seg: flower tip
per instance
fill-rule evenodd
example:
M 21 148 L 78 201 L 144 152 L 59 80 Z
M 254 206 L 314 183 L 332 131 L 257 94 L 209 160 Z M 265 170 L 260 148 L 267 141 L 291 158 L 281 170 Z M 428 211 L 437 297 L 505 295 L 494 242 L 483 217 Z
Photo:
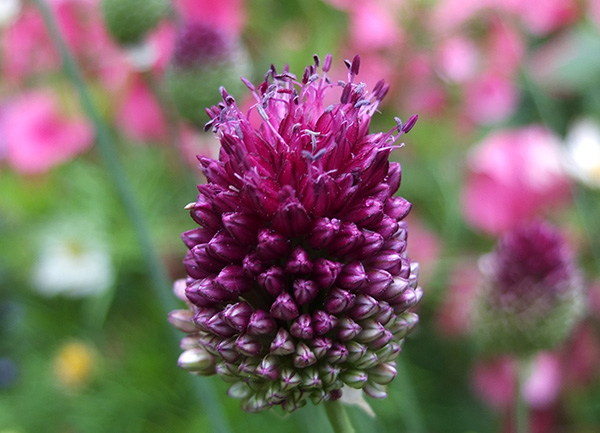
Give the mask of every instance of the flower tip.
M 360 66 L 360 57 L 357 53 L 357 55 L 355 55 L 352 61 L 350 69 L 350 73 L 353 75 L 358 75 Z
M 329 72 L 332 62 L 332 55 L 328 53 L 325 57 L 324 60 L 322 70 L 325 72 Z
M 402 127 L 402 132 L 406 134 L 407 133 L 413 128 L 416 123 L 418 119 L 418 115 L 414 114 L 416 115 L 412 115 L 408 120 Z

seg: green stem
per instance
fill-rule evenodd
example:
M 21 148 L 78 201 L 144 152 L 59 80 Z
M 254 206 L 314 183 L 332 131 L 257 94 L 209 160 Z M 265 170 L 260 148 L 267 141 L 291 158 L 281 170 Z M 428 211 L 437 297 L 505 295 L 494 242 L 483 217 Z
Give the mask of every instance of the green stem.
M 93 102 L 80 70 L 75 62 L 58 29 L 52 12 L 44 0 L 34 0 L 43 16 L 46 26 L 53 41 L 61 56 L 64 72 L 77 91 L 83 111 L 92 123 L 95 130 L 97 147 L 111 176 L 114 185 L 137 237 L 157 299 L 166 311 L 165 312 L 178 308 L 178 305 L 170 290 L 171 283 L 164 266 L 154 248 L 149 229 L 143 216 L 132 189 L 119 160 L 117 149 L 109 129 L 104 122 Z M 195 395 L 210 415 L 209 420 L 213 423 L 212 430 L 221 433 L 228 433 L 230 429 L 222 408 L 217 399 L 213 398 L 214 392 L 210 383 L 206 381 L 193 381 L 198 385 L 194 387 Z M 178 340 L 180 335 L 171 327 L 174 339 Z
M 528 363 L 520 359 L 517 366 L 517 374 L 515 402 L 515 429 L 516 433 L 529 433 L 529 413 L 526 401 L 524 400 L 523 391 L 523 385 L 525 382 L 528 375 Z
M 141 73 L 142 78 L 154 96 L 157 102 L 162 115 L 165 121 L 168 146 L 172 148 L 174 156 L 176 155 L 172 164 L 176 170 L 176 174 L 185 176 L 191 180 L 190 171 L 182 153 L 182 138 L 180 132 L 180 122 L 177 114 L 177 110 L 166 94 L 164 89 L 157 80 L 151 71 L 145 71 Z
M 397 376 L 395 381 L 398 389 L 401 389 L 404 396 L 402 404 L 399 405 L 399 409 L 402 413 L 402 418 L 406 424 L 407 430 L 413 433 L 425 433 L 427 430 L 421 408 L 420 408 L 416 392 L 414 388 L 405 364 L 406 360 L 398 359 L 397 362 Z
M 354 433 L 355 431 L 350 421 L 343 403 L 338 400 L 333 401 L 328 401 L 324 403 L 325 410 L 334 432 L 335 433 Z

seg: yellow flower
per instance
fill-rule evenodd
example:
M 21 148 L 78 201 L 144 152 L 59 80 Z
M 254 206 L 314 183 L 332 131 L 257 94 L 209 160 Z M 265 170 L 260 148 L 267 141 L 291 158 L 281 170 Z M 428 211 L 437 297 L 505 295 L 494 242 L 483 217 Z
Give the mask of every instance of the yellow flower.
M 83 386 L 89 381 L 95 366 L 95 358 L 93 349 L 88 344 L 75 341 L 71 341 L 62 345 L 54 359 L 53 368 L 54 374 L 58 382 L 64 387 L 71 390 L 77 389 Z

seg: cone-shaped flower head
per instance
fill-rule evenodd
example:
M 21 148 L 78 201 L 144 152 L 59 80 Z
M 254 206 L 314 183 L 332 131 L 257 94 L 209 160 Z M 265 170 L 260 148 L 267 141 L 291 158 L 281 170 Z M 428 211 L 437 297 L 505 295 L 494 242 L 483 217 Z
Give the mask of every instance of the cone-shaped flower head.
M 583 284 L 571 250 L 557 229 L 544 222 L 533 222 L 508 233 L 500 239 L 494 251 L 481 259 L 481 270 L 483 274 L 483 283 L 474 308 L 474 331 L 482 349 L 488 352 L 527 355 L 555 346 L 567 337 L 583 310 Z
M 176 38 L 175 46 L 170 68 L 166 76 L 168 90 L 181 116 L 192 123 L 200 127 L 205 123 L 206 119 L 205 107 L 216 104 L 220 98 L 218 87 L 224 84 L 235 96 L 242 91 L 243 85 L 239 79 L 240 75 L 247 74 L 249 67 L 246 54 L 241 45 L 228 34 L 216 27 L 200 22 L 192 21 L 181 25 Z
M 278 74 L 273 66 L 257 88 L 244 80 L 257 100 L 248 115 L 241 112 L 234 99 L 222 88 L 223 103 L 210 109 L 208 126 L 217 134 L 222 146 L 218 160 L 199 157 L 208 183 L 199 186 L 198 200 L 188 206 L 192 217 L 200 226 L 182 234 L 189 251 L 184 261 L 189 277 L 176 283 L 175 292 L 188 303 L 189 309 L 172 312 L 170 322 L 190 335 L 183 340 L 180 366 L 200 374 L 217 374 L 232 385 L 229 394 L 242 399 L 242 408 L 254 412 L 278 405 L 291 412 L 310 399 L 314 402 L 339 398 L 344 385 L 362 389 L 371 397 L 385 397 L 386 385 L 396 376 L 395 360 L 406 336 L 419 319 L 410 311 L 423 295 L 417 284 L 417 266 L 406 254 L 407 228 L 403 220 L 412 206 L 404 198 L 393 196 L 400 184 L 400 164 L 387 160 L 399 136 L 414 126 L 415 116 L 403 126 L 400 121 L 390 132 L 369 133 L 369 123 L 388 87 L 381 81 L 369 94 L 363 85 L 354 82 L 359 66 L 359 57 L 348 63 L 348 82 L 331 83 L 327 77 L 332 57 L 326 57 L 319 77 L 319 59 L 315 55 L 315 65 L 308 66 L 299 82 L 287 69 Z M 326 94 L 338 90 L 339 102 L 325 107 Z

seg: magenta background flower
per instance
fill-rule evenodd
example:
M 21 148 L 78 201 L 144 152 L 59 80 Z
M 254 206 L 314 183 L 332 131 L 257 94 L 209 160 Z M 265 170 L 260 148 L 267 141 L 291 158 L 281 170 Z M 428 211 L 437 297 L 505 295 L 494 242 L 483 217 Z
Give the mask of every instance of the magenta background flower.
M 517 378 L 517 361 L 508 355 L 491 359 L 480 360 L 473 365 L 471 371 L 471 382 L 475 393 L 490 407 L 497 410 L 504 410 L 513 406 L 516 394 Z M 534 358 L 530 367 L 530 374 L 526 377 L 521 391 L 526 402 L 532 409 L 543 409 L 551 407 L 556 403 L 563 385 L 561 359 L 553 352 L 543 352 Z
M 210 134 L 196 131 L 190 127 L 185 126 L 180 129 L 180 150 L 186 162 L 192 167 L 197 168 L 198 166 L 198 157 L 218 158 L 219 148 L 219 142 Z
M 572 337 L 561 354 L 565 383 L 573 387 L 582 387 L 597 379 L 600 375 L 600 335 L 594 324 L 587 321 L 578 327 L 573 333 Z
M 497 234 L 515 227 L 522 222 L 534 218 L 550 207 L 566 203 L 569 199 L 569 184 L 561 165 L 561 155 L 558 140 L 552 133 L 540 126 L 533 125 L 524 128 L 494 132 L 489 135 L 473 149 L 467 163 L 467 174 L 462 199 L 465 218 L 473 227 L 491 234 Z
M 496 359 L 477 362 L 472 368 L 471 373 L 471 377 L 473 389 L 477 395 L 483 399 L 490 407 L 497 409 L 503 409 L 509 406 L 513 400 L 516 392 L 515 361 L 509 357 L 502 357 Z
M 394 8 L 390 7 L 389 2 L 365 1 L 359 1 L 352 4 L 350 11 L 352 45 L 361 52 L 365 52 L 386 48 L 397 47 L 402 44 L 403 34 L 402 27 L 397 25 Z
M 50 38 L 39 10 L 33 5 L 25 5 L 21 14 L 5 31 L 1 36 L 2 50 L 2 62 L 1 67 L 4 75 L 13 81 L 21 82 L 32 75 L 46 73 L 51 70 L 58 71 L 61 66 L 58 54 Z M 53 0 L 48 3 L 57 19 L 57 25 L 67 44 L 77 58 L 86 68 L 90 72 L 96 72 L 115 55 L 116 49 L 110 40 L 103 24 L 98 8 L 98 0 Z
M 519 2 L 519 13 L 528 31 L 537 35 L 544 35 L 562 28 L 576 20 L 580 14 L 580 7 L 579 2 L 572 0 L 546 0 L 539 2 L 526 2 L 528 1 Z M 594 0 L 590 1 L 594 4 Z
M 586 12 L 588 16 L 592 19 L 596 26 L 600 29 L 600 2 L 593 0 L 589 0 L 587 3 L 587 8 Z
M 458 83 L 464 82 L 472 78 L 478 69 L 478 63 L 481 61 L 479 51 L 475 43 L 471 39 L 461 36 L 454 36 L 443 40 L 438 47 L 437 60 L 442 77 Z
M 533 408 L 542 408 L 549 407 L 557 401 L 562 387 L 563 380 L 560 359 L 555 353 L 544 352 L 538 355 L 532 368 L 532 373 L 522 387 L 523 396 L 528 403 Z
M 173 53 L 176 35 L 176 29 L 172 22 L 165 21 L 158 26 L 147 35 L 147 40 L 155 54 L 154 61 L 152 65 L 152 70 L 163 73 L 167 67 Z
M 517 106 L 519 94 L 517 89 L 512 81 L 500 75 L 490 72 L 479 76 L 477 79 L 469 83 L 465 90 L 465 113 L 478 124 L 490 124 L 497 123 L 506 119 L 513 113 Z
M 458 264 L 451 269 L 445 294 L 437 311 L 436 322 L 440 333 L 448 337 L 464 337 L 468 335 L 472 332 L 472 322 L 471 315 L 474 301 L 474 297 L 480 280 L 480 276 L 477 266 L 476 261 L 473 259 Z
M 3 125 L 3 132 L 6 149 L 5 154 L 6 160 L 11 167 L 22 174 L 41 174 L 55 166 L 71 159 L 75 156 L 89 149 L 93 143 L 93 131 L 89 124 L 81 118 L 75 118 L 67 119 L 61 115 L 55 96 L 46 91 L 36 92 L 32 91 L 21 95 L 5 106 Z
M 164 139 L 166 134 L 166 126 L 164 117 L 159 104 L 154 95 L 148 88 L 146 84 L 138 77 L 133 77 L 125 94 L 117 115 L 115 119 L 117 124 L 128 136 L 135 140 L 142 141 L 150 141 Z
M 59 68 L 59 63 L 56 52 L 51 45 L 47 35 L 41 15 L 33 7 L 25 7 L 18 19 L 4 31 L 1 38 L 2 50 L 2 61 L 0 65 L 4 77 L 18 82 L 34 71 L 39 71 Z
M 499 74 L 509 80 L 516 81 L 516 76 L 519 72 L 519 69 L 523 67 L 523 62 L 526 54 L 525 39 L 523 35 L 517 27 L 500 19 L 496 18 L 490 20 L 487 37 L 485 42 L 482 46 L 483 53 L 480 53 L 485 57 L 484 68 L 488 71 L 494 71 L 495 74 Z
M 548 223 L 538 220 L 529 223 L 525 223 L 503 235 L 492 252 L 482 257 L 479 261 L 482 278 L 476 294 L 473 312 L 473 334 L 481 352 L 491 354 L 513 354 L 520 357 L 532 356 L 542 350 L 552 349 L 565 340 L 581 319 L 584 308 L 584 283 L 574 253 L 559 230 Z
M 437 78 L 433 64 L 433 59 L 429 56 L 425 54 L 414 53 L 411 60 L 410 64 L 403 70 L 403 74 L 396 84 L 396 88 L 399 87 L 405 92 L 404 97 L 405 103 L 418 111 L 433 117 L 440 115 L 442 111 L 446 106 L 447 100 L 447 93 Z M 406 81 L 412 84 L 406 88 L 403 84 Z
M 174 0 L 174 5 L 184 21 L 191 21 L 200 22 L 217 27 L 228 33 L 236 37 L 240 35 L 246 23 L 245 0 L 221 0 L 217 2 L 210 0 Z
M 412 212 L 407 218 L 407 223 L 411 229 L 411 241 L 408 247 L 408 252 L 411 258 L 420 264 L 420 269 L 419 278 L 420 284 L 426 286 L 436 269 L 436 266 L 439 259 L 442 247 L 442 242 L 436 232 L 424 226 L 421 221 L 421 219 Z

